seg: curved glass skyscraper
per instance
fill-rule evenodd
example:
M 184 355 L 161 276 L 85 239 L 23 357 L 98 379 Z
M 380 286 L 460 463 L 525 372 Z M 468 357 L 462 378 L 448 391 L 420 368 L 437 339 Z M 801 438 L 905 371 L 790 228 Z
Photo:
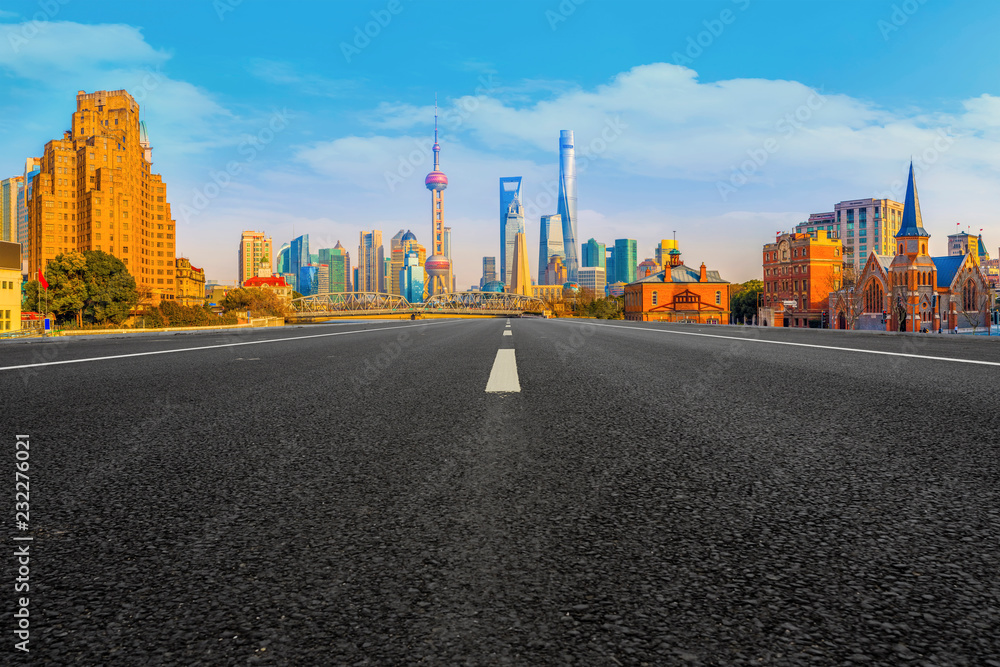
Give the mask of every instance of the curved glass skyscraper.
M 558 204 L 558 213 L 561 217 L 562 222 L 565 264 L 569 281 L 574 282 L 578 281 L 578 271 L 579 265 L 577 239 L 577 197 L 574 139 L 573 130 L 561 130 L 559 146 L 560 162 Z

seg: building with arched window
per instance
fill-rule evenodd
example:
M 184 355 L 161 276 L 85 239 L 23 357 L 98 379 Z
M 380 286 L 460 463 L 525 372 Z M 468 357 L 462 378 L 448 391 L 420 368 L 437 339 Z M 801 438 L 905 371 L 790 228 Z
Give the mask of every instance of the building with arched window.
M 682 264 L 680 251 L 672 248 L 669 252 L 669 261 L 665 269 L 629 284 L 624 287 L 624 316 L 625 320 L 646 321 L 688 322 L 707 324 L 728 324 L 730 316 L 731 284 L 722 279 L 718 271 L 709 271 L 704 263 L 696 270 Z
M 929 234 L 924 227 L 911 163 L 901 226 L 894 239 L 895 254 L 890 256 L 871 253 L 855 283 L 830 294 L 830 315 L 834 328 L 849 329 L 902 331 L 940 331 L 956 327 L 985 326 L 988 318 L 990 292 L 982 266 L 977 238 L 970 237 L 965 255 L 929 256 Z

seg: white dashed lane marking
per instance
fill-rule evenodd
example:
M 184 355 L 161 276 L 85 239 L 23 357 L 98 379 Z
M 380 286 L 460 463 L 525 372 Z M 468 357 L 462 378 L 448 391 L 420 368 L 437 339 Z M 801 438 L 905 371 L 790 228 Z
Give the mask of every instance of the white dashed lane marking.
M 485 391 L 489 393 L 496 392 L 520 392 L 520 386 L 518 376 L 514 349 L 500 349 L 497 353 Z

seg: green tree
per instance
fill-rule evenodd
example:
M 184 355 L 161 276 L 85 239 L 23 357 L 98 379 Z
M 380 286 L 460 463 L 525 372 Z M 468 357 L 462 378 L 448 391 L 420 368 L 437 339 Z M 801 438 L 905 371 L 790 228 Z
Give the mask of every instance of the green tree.
M 741 284 L 733 285 L 732 298 L 732 310 L 733 322 L 752 321 L 757 314 L 758 302 L 759 296 L 764 290 L 763 281 L 754 279 Z
M 22 312 L 40 312 L 45 306 L 44 297 L 40 303 L 39 297 L 44 295 L 44 290 L 41 289 L 40 283 L 36 280 L 29 280 L 23 287 L 21 308 Z
M 72 251 L 58 255 L 47 263 L 44 274 L 50 288 L 43 293 L 43 302 L 48 301 L 48 309 L 55 314 L 58 321 L 63 322 L 75 320 L 80 326 L 87 298 L 87 259 L 83 253 Z
M 86 263 L 85 275 L 86 285 L 86 303 L 83 313 L 89 321 L 103 324 L 108 321 L 119 324 L 127 318 L 132 310 L 139 303 L 139 296 L 134 278 L 120 259 L 102 251 L 85 251 Z
M 286 306 L 273 290 L 257 287 L 236 288 L 227 293 L 221 304 L 227 313 L 231 311 L 236 313 L 249 311 L 252 317 L 271 316 L 282 317 L 286 315 Z

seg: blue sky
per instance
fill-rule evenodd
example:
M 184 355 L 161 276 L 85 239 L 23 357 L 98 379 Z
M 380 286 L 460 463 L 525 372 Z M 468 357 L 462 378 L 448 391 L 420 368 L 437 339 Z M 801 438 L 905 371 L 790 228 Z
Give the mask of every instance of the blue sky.
M 458 285 L 478 283 L 482 256 L 499 254 L 498 177 L 523 175 L 529 244 L 537 244 L 538 215 L 553 213 L 559 129 L 572 129 L 587 154 L 579 179 L 580 239 L 636 238 L 641 259 L 652 255 L 653 243 L 676 233 L 687 263 L 705 263 L 733 282 L 760 276 L 760 246 L 811 213 L 830 210 L 837 201 L 874 196 L 904 197 L 901 186 L 911 154 L 917 161 L 921 202 L 934 253 L 944 254 L 944 238 L 957 229 L 980 230 L 994 256 L 1000 241 L 1000 78 L 1000 9 L 992 2 L 773 1 L 603 2 L 596 0 L 461 2 L 410 0 L 306 3 L 221 0 L 157 3 L 46 0 L 0 3 L 0 175 L 21 174 L 23 162 L 69 126 L 76 91 L 126 88 L 141 102 L 154 148 L 154 170 L 163 174 L 178 225 L 178 252 L 207 269 L 210 280 L 235 280 L 237 240 L 242 229 L 264 230 L 279 244 L 309 232 L 314 250 L 341 241 L 355 256 L 359 230 L 379 227 L 387 238 L 404 227 L 425 241 L 429 234 L 429 195 L 421 182 L 428 169 L 435 92 L 442 110 L 442 167 L 451 181 L 445 196 L 446 218 L 453 230 Z

